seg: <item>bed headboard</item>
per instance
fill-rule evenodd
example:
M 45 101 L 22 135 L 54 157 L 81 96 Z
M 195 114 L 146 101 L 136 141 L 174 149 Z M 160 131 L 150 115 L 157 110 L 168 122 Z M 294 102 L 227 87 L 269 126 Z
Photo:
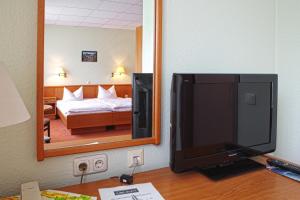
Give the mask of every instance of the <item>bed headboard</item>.
M 97 98 L 98 92 L 98 86 L 100 85 L 71 85 L 67 86 L 44 86 L 44 97 L 55 97 L 59 100 L 61 100 L 63 97 L 63 93 L 64 87 L 65 87 L 71 91 L 73 92 L 82 86 L 83 86 L 83 92 L 84 98 Z M 117 96 L 120 97 L 124 97 L 127 95 L 129 96 L 127 97 L 132 97 L 132 85 L 130 84 L 114 84 L 116 90 Z M 111 87 L 113 84 L 100 84 L 103 88 L 107 89 Z

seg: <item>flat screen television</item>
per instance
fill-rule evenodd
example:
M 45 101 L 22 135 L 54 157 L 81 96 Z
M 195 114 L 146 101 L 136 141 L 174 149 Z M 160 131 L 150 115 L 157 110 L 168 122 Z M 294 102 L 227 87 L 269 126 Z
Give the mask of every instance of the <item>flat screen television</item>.
M 170 167 L 175 172 L 180 172 L 195 168 L 203 169 L 229 165 L 241 160 L 251 157 L 275 151 L 276 145 L 277 109 L 277 98 L 278 78 L 276 74 L 173 74 L 171 93 L 171 131 Z

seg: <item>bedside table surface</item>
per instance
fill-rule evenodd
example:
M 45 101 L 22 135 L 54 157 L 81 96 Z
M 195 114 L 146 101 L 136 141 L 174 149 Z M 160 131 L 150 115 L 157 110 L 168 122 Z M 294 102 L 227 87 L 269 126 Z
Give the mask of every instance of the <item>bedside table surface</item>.
M 43 97 L 44 104 L 45 103 L 56 103 L 57 99 L 56 97 Z

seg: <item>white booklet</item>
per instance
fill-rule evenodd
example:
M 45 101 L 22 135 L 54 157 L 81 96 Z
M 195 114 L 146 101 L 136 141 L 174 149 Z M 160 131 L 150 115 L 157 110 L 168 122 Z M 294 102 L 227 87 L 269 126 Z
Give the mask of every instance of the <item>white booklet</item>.
M 109 188 L 99 189 L 99 193 L 101 198 L 101 200 L 165 200 L 155 188 L 151 183 L 146 183 L 144 184 L 138 184 L 126 186 L 122 186 L 111 188 Z

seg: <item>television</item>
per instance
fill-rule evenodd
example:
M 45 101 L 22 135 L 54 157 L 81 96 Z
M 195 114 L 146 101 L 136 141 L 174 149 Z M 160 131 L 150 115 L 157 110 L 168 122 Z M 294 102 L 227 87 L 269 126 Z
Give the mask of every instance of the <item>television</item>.
M 173 74 L 171 93 L 171 124 L 170 130 L 171 134 L 170 165 L 171 169 L 175 172 L 180 172 L 196 168 L 201 169 L 207 169 L 231 165 L 240 161 L 259 155 L 269 153 L 275 151 L 276 147 L 277 107 L 277 98 L 278 78 L 276 74 Z

